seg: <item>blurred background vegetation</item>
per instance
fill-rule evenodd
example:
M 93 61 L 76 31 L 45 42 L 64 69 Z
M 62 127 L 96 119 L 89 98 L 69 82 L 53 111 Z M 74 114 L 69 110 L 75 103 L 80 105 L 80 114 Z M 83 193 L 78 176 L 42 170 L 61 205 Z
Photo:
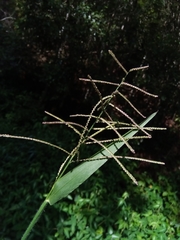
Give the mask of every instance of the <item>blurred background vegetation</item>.
M 180 140 L 180 80 L 179 76 L 180 64 L 180 6 L 178 0 L 106 0 L 100 1 L 80 0 L 40 0 L 36 1 L 24 0 L 2 0 L 0 6 L 0 133 L 5 133 L 37 138 L 57 144 L 67 149 L 71 149 L 77 139 L 69 130 L 60 126 L 42 126 L 42 121 L 47 120 L 44 110 L 48 111 L 66 120 L 74 113 L 88 113 L 97 99 L 91 85 L 77 80 L 90 74 L 92 78 L 120 82 L 124 74 L 108 53 L 108 49 L 112 50 L 127 70 L 133 67 L 149 65 L 148 71 L 140 72 L 129 76 L 127 81 L 160 96 L 158 100 L 145 97 L 135 91 L 129 93 L 129 98 L 133 99 L 133 103 L 147 116 L 154 111 L 159 110 L 158 114 L 150 125 L 167 127 L 167 131 L 153 134 L 153 138 L 142 143 L 134 142 L 137 155 L 166 162 L 165 167 L 125 161 L 127 168 L 132 171 L 139 182 L 139 187 L 135 187 L 112 161 L 106 164 L 84 184 L 60 203 L 48 208 L 33 231 L 30 239 L 167 239 L 180 239 L 180 212 L 179 208 L 180 164 L 180 152 L 179 148 Z M 21 140 L 0 139 L 0 227 L 0 239 L 6 240 L 19 239 L 41 202 L 53 183 L 58 168 L 65 156 L 60 152 L 40 144 Z M 109 87 L 101 87 L 102 94 L 108 93 Z

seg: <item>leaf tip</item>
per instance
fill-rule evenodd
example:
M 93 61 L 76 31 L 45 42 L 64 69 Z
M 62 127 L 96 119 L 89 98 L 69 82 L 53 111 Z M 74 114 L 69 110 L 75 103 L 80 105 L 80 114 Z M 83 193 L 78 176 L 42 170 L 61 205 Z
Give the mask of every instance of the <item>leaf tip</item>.
M 138 185 L 138 182 L 136 180 L 134 181 L 135 185 L 139 186 Z

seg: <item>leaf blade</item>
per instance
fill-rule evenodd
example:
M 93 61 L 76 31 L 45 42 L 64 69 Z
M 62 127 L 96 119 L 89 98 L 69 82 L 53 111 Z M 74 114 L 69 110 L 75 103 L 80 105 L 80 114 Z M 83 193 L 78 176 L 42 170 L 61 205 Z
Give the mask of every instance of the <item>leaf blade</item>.
M 111 143 L 106 147 L 109 151 L 108 151 L 104 149 L 95 154 L 92 158 L 96 159 L 95 161 L 86 162 L 81 164 L 75 168 L 71 171 L 67 173 L 62 177 L 57 179 L 46 199 L 47 202 L 51 205 L 55 204 L 58 201 L 65 197 L 74 190 L 78 187 L 85 181 L 96 171 L 109 159 L 105 159 L 101 160 L 96 160 L 99 158 L 103 156 L 107 156 L 108 158 L 109 154 L 110 156 L 109 150 L 113 155 L 114 154 L 124 145 L 124 141 L 118 141 L 114 143 Z M 158 112 L 156 112 L 152 114 L 140 124 L 140 127 L 144 127 L 156 114 Z M 136 130 L 134 129 L 129 131 L 123 136 L 129 138 L 130 138 L 136 134 L 139 130 L 139 129 Z

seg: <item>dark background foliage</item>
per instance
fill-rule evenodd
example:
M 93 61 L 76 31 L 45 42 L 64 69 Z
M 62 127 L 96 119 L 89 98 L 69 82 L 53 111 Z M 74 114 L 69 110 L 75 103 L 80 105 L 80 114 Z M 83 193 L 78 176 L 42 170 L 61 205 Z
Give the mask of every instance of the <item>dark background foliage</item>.
M 119 169 L 114 173 L 109 173 L 109 167 L 104 166 L 88 183 L 74 193 L 60 205 L 47 211 L 35 230 L 34 239 L 44 233 L 44 239 L 96 239 L 97 235 L 102 239 L 114 239 L 107 236 L 117 235 L 117 239 L 127 239 L 128 234 L 132 234 L 131 239 L 137 239 L 134 232 L 129 230 L 122 215 L 128 212 L 129 216 L 136 210 L 137 220 L 131 229 L 141 226 L 141 219 L 144 226 L 149 226 L 151 230 L 150 235 L 155 234 L 154 228 L 143 218 L 150 208 L 154 214 L 159 216 L 159 221 L 166 222 L 166 237 L 177 239 L 179 222 L 178 194 L 180 154 L 179 150 L 180 106 L 179 98 L 180 84 L 179 76 L 180 50 L 179 44 L 180 40 L 180 8 L 178 0 L 156 0 L 150 1 L 136 0 L 76 1 L 45 0 L 33 1 L 15 0 L 11 1 L 1 1 L 0 10 L 0 133 L 6 133 L 40 138 L 70 149 L 75 143 L 76 137 L 66 129 L 55 126 L 42 126 L 41 122 L 48 119 L 42 111 L 46 110 L 67 120 L 72 113 L 89 112 L 98 97 L 90 84 L 79 81 L 79 77 L 85 77 L 89 74 L 95 79 L 99 79 L 117 82 L 121 81 L 124 73 L 108 53 L 110 48 L 127 70 L 134 67 L 149 65 L 149 70 L 130 74 L 127 81 L 158 95 L 158 100 L 145 97 L 135 91 L 131 92 L 129 96 L 135 105 L 147 116 L 154 111 L 159 110 L 158 114 L 151 125 L 168 127 L 166 132 L 152 134 L 154 139 L 135 144 L 136 154 L 166 162 L 166 167 L 152 166 L 148 164 L 132 164 L 128 165 L 142 184 L 137 193 L 125 177 L 122 177 Z M 1 173 L 1 199 L 0 220 L 2 228 L 0 232 L 2 239 L 18 239 L 30 220 L 43 197 L 44 193 L 48 192 L 57 170 L 64 157 L 59 151 L 50 149 L 34 143 L 0 139 Z M 151 202 L 143 205 L 145 211 L 138 211 L 138 198 L 143 192 L 150 195 Z M 114 214 L 113 201 L 118 203 L 118 199 L 123 199 L 121 211 L 120 215 Z M 101 216 L 105 216 L 107 209 L 102 209 L 106 204 L 105 198 L 109 198 L 107 206 L 112 223 L 109 219 L 98 218 L 95 212 L 99 212 Z M 81 212 L 87 208 L 93 211 L 73 219 L 73 211 Z M 152 206 L 158 197 L 163 204 L 153 210 Z M 103 96 L 109 92 L 109 87 L 100 87 Z M 75 208 L 78 198 L 82 198 L 82 206 Z M 138 233 L 147 234 L 138 239 L 148 238 L 148 233 L 141 229 Z M 77 220 L 82 218 L 86 222 L 79 227 Z M 89 218 L 91 228 L 88 231 L 85 227 Z M 123 197 L 124 191 L 128 192 L 129 198 Z M 157 188 L 156 192 L 158 196 L 152 191 L 153 186 Z M 141 202 L 147 201 L 147 197 L 143 196 Z M 98 193 L 96 197 L 91 195 L 93 191 Z M 153 221 L 150 213 L 148 222 Z M 168 230 L 171 223 L 174 230 Z M 167 185 L 167 190 L 163 184 L 163 180 Z M 165 211 L 166 215 L 157 215 Z M 114 182 L 113 174 L 117 178 Z M 94 205 L 90 207 L 90 200 Z M 27 219 L 23 221 L 24 215 Z M 82 236 L 78 235 L 83 232 Z

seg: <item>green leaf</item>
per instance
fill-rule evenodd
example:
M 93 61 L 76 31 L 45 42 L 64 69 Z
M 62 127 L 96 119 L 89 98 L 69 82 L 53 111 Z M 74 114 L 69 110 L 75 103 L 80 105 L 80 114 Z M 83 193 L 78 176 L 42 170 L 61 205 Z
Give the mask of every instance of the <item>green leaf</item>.
M 108 149 L 103 149 L 97 153 L 91 158 L 97 160 L 93 161 L 83 163 L 75 168 L 71 171 L 66 174 L 62 177 L 59 177 L 56 181 L 46 199 L 47 202 L 51 205 L 55 204 L 58 201 L 65 197 L 69 194 L 85 181 L 96 171 L 107 161 L 109 156 L 111 156 L 110 153 L 114 154 L 124 145 L 123 141 L 119 140 L 110 144 L 106 147 Z M 130 138 L 135 135 L 138 131 L 138 129 L 136 130 L 131 130 L 124 135 L 123 137 Z M 149 117 L 138 126 L 143 127 L 156 115 L 156 112 L 152 114 Z M 106 157 L 108 158 L 102 160 L 98 160 L 97 159 L 102 157 Z

